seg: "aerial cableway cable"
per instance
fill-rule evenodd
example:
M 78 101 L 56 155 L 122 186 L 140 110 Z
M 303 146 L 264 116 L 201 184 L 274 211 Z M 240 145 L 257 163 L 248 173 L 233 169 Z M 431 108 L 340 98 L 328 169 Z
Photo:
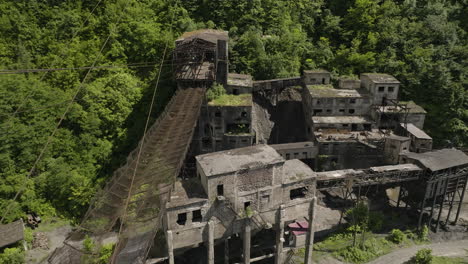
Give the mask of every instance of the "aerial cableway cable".
M 27 181 L 33 174 L 39 162 L 42 158 L 44 154 L 55 135 L 70 109 L 78 95 L 83 88 L 85 83 L 89 76 L 91 71 L 103 54 L 103 51 L 112 36 L 113 32 L 110 30 L 109 34 L 105 40 L 97 54 L 97 55 L 90 68 L 86 73 L 80 84 L 78 86 L 73 96 L 67 105 L 67 106 L 60 118 L 51 134 L 49 136 L 46 142 L 42 148 L 38 156 L 34 162 L 32 167 L 29 171 L 27 175 L 25 180 L 20 188 L 16 193 L 12 201 L 16 201 L 16 200 L 24 189 L 26 187 Z M 5 211 L 5 212 L 0 220 L 1 224 L 5 218 L 8 214 L 12 206 L 9 206 Z M 121 13 L 116 23 L 116 25 L 120 23 L 122 17 Z M 125 10 L 128 3 L 127 1 L 126 7 L 122 10 Z

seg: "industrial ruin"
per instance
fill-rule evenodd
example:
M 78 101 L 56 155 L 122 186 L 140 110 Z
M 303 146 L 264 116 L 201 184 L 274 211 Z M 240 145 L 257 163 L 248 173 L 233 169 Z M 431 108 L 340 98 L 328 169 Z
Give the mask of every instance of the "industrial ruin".
M 177 40 L 173 56 L 174 76 L 178 89 L 164 111 L 123 167 L 117 171 L 105 188 L 95 199 L 82 224 L 92 234 L 103 237 L 117 227 L 123 227 L 113 258 L 113 263 L 189 263 L 191 258 L 203 258 L 203 263 L 254 263 L 260 261 L 288 263 L 292 248 L 306 247 L 304 263 L 310 264 L 314 237 L 332 232 L 342 221 L 339 210 L 332 210 L 321 202 L 322 192 L 340 191 L 344 200 L 357 200 L 375 190 L 397 189 L 395 208 L 404 207 L 416 213 L 419 226 L 426 224 L 435 231 L 457 224 L 468 178 L 468 156 L 458 149 L 432 150 L 432 139 L 423 131 L 425 110 L 413 102 L 399 100 L 400 81 L 387 73 L 363 73 L 358 77 L 335 77 L 324 69 L 304 70 L 301 76 L 270 80 L 254 80 L 248 75 L 229 72 L 228 32 L 216 30 L 200 30 L 186 33 Z M 206 91 L 216 83 L 224 87 L 226 93 L 210 101 L 206 97 Z M 71 258 L 65 247 L 48 259 L 53 264 Z M 139 164 L 135 155 L 139 150 L 143 154 Z M 74 245 L 71 237 L 66 244 Z M 336 218 L 325 218 L 334 213 Z

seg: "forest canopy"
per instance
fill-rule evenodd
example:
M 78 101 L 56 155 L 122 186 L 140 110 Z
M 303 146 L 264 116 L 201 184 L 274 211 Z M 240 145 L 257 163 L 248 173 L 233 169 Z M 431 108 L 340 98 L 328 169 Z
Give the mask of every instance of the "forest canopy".
M 354 75 L 364 72 L 385 72 L 393 75 L 402 82 L 401 99 L 414 101 L 428 111 L 425 130 L 434 138 L 437 147 L 468 147 L 468 105 L 467 76 L 468 72 L 467 7 L 464 1 L 368 0 L 347 1 L 343 0 L 317 1 L 255 0 L 217 1 L 195 0 L 172 1 L 156 0 L 117 0 L 99 1 L 77 0 L 4 0 L 0 4 L 0 110 L 0 213 L 9 210 L 5 223 L 33 211 L 41 215 L 60 215 L 74 220 L 81 217 L 95 192 L 119 165 L 141 136 L 160 62 L 163 66 L 155 110 L 151 113 L 154 120 L 174 91 L 170 63 L 170 52 L 163 58 L 163 49 L 168 42 L 171 51 L 175 40 L 182 32 L 205 28 L 214 28 L 230 31 L 230 71 L 251 74 L 256 80 L 296 76 L 304 69 L 325 68 L 335 76 Z M 3 74 L 6 70 L 44 69 L 63 68 L 68 70 Z M 71 107 L 53 137 L 50 136 L 67 107 Z M 89 66 L 94 64 L 113 68 L 86 69 L 69 69 Z M 35 165 L 44 145 L 50 140 L 46 150 Z M 21 190 L 21 195 L 13 202 L 14 195 Z M 78 90 L 76 98 L 70 103 Z

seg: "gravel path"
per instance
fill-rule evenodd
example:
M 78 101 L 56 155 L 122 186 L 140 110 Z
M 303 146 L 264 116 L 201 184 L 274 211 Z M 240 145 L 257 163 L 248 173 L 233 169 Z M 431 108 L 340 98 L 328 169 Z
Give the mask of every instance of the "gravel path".
M 411 257 L 415 255 L 417 251 L 424 248 L 428 248 L 432 250 L 433 255 L 440 256 L 450 256 L 448 257 L 467 256 L 468 244 L 468 240 L 459 240 L 457 241 L 452 241 L 432 244 L 426 245 L 421 245 L 403 249 L 399 250 L 393 252 L 378 258 L 367 264 L 400 264 L 408 261 Z

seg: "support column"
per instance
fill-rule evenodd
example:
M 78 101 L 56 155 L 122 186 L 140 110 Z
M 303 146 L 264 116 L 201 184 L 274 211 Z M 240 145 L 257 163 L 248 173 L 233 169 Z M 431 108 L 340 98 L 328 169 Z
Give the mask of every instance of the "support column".
M 214 223 L 211 219 L 208 223 L 208 262 L 206 263 L 210 264 L 214 264 Z
M 173 250 L 173 237 L 171 229 L 166 232 L 166 239 L 167 243 L 168 255 L 169 264 L 175 264 Z
M 229 264 L 229 236 L 224 242 L 224 264 Z
M 284 205 L 281 205 L 278 212 L 278 220 L 277 222 L 278 224 L 276 232 L 276 247 L 275 264 L 282 264 L 283 254 L 284 231 Z
M 468 180 L 467 176 L 463 176 L 465 177 L 465 182 L 463 186 L 462 192 L 458 206 L 456 216 L 454 223 L 454 225 L 456 225 L 458 220 L 460 211 L 461 211 L 461 207 L 463 202 L 464 197 L 466 188 L 468 181 Z
M 316 197 L 313 197 L 310 203 L 309 212 L 309 229 L 307 234 L 306 243 L 306 250 L 305 255 L 304 264 L 312 264 L 312 255 L 314 236 L 314 223 L 315 213 L 316 201 Z
M 245 223 L 244 229 L 243 246 L 244 264 L 249 264 L 250 262 L 250 257 L 251 237 L 251 226 L 250 219 L 248 218 L 246 218 L 244 223 Z

